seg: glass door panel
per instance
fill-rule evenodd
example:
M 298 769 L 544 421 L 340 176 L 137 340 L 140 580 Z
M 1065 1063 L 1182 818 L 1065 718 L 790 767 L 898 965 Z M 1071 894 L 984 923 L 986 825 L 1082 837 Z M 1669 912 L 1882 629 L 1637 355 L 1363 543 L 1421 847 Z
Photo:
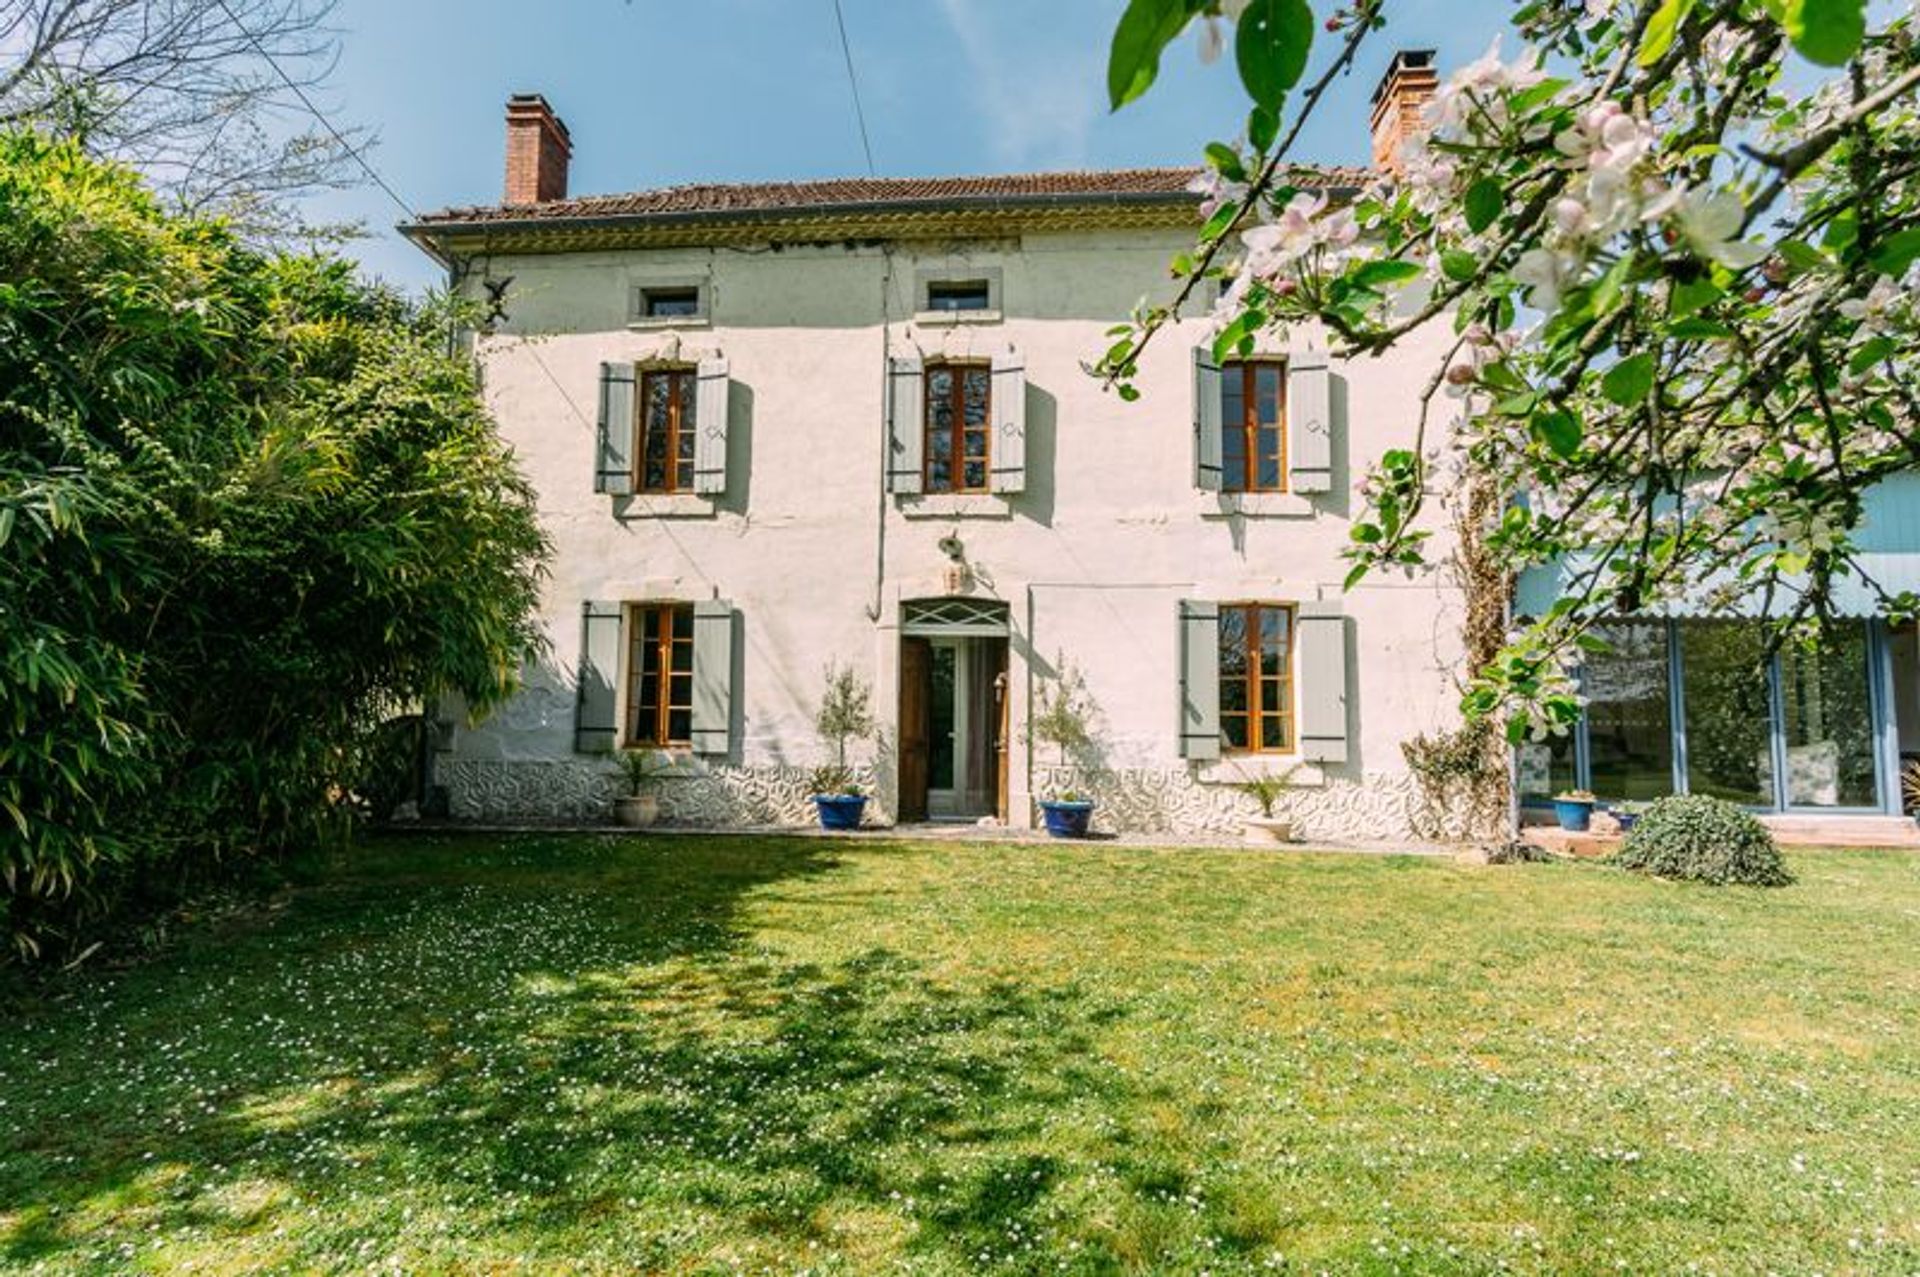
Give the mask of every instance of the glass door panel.
M 1764 631 L 1754 622 L 1683 622 L 1679 626 L 1687 747 L 1688 792 L 1709 795 L 1750 806 L 1774 806 L 1775 800 L 1772 778 L 1771 713 Z
M 1786 802 L 1795 807 L 1877 807 L 1879 803 L 1868 634 L 1865 622 L 1854 621 L 1837 624 L 1816 652 L 1793 647 L 1781 653 L 1781 689 L 1786 761 Z
M 1584 668 L 1583 690 L 1586 695 L 1591 788 L 1603 801 L 1646 800 L 1672 793 L 1673 748 L 1666 624 L 1658 621 L 1610 623 L 1595 627 L 1593 633 L 1611 645 L 1609 652 L 1589 654 Z
M 935 643 L 931 652 L 931 691 L 929 707 L 929 788 L 951 794 L 955 787 L 956 755 L 955 745 L 956 715 L 957 649 L 950 644 Z

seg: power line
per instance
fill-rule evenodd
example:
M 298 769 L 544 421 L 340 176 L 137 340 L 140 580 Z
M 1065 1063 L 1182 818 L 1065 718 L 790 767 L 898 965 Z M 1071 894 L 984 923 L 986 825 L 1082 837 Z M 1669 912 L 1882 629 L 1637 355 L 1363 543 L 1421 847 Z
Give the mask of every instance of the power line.
M 220 8 L 261 58 L 267 62 L 283 82 L 340 146 L 381 190 L 412 220 L 418 220 L 418 214 L 369 163 L 359 149 L 352 146 L 298 84 L 241 21 L 226 0 L 216 0 Z
M 842 8 L 841 0 L 833 0 L 833 6 L 851 91 L 858 129 L 870 177 L 877 174 L 861 101 Z

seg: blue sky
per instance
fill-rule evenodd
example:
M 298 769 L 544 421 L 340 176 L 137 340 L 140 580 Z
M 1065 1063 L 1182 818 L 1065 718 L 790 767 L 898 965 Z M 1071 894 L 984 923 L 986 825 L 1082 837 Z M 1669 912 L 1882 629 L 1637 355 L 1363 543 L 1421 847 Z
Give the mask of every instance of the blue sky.
M 695 182 L 858 175 L 865 168 L 830 0 L 339 0 L 342 60 L 320 104 L 340 123 L 369 125 L 380 139 L 370 158 L 389 183 L 417 210 L 500 199 L 504 101 L 512 92 L 542 91 L 567 122 L 574 141 L 570 186 L 577 195 Z M 1145 99 L 1114 115 L 1104 108 L 1104 52 L 1121 0 L 842 0 L 877 168 L 882 175 L 924 175 L 1191 163 L 1206 140 L 1238 132 L 1247 107 L 1228 60 L 1203 68 L 1190 35 L 1168 51 L 1160 81 Z M 1303 136 L 1302 160 L 1365 162 L 1367 99 L 1394 47 L 1435 47 L 1444 70 L 1481 54 L 1508 11 L 1493 0 L 1395 0 L 1392 19 Z M 371 270 L 409 286 L 438 282 L 437 268 L 390 230 L 400 212 L 376 187 L 317 196 L 309 212 L 328 220 L 363 221 L 374 235 L 351 247 Z M 1333 39 L 1322 35 L 1314 63 L 1332 54 Z

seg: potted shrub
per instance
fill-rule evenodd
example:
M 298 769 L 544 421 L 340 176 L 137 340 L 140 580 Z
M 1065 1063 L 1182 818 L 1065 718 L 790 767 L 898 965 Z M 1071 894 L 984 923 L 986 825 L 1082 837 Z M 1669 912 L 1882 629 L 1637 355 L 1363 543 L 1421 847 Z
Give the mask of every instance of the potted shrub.
M 1061 767 L 1067 765 L 1069 753 L 1086 749 L 1092 742 L 1088 723 L 1091 707 L 1082 676 L 1063 655 L 1056 660 L 1056 675 L 1051 684 L 1040 687 L 1029 726 L 1031 738 L 1055 746 Z M 1087 836 L 1095 804 L 1091 798 L 1071 787 L 1039 802 L 1044 826 L 1049 835 L 1062 838 Z
M 1556 794 L 1552 800 L 1557 820 L 1563 830 L 1571 832 L 1585 832 L 1589 829 L 1596 800 L 1591 792 L 1583 790 L 1570 790 Z
M 1236 789 L 1254 799 L 1261 811 L 1259 817 L 1245 817 L 1243 824 L 1243 841 L 1252 845 L 1266 845 L 1289 842 L 1292 838 L 1292 822 L 1290 818 L 1274 816 L 1274 807 L 1279 797 L 1292 787 L 1293 767 L 1283 772 L 1250 777 L 1235 784 Z
M 672 769 L 672 760 L 658 758 L 652 750 L 632 749 L 621 752 L 620 768 L 627 792 L 614 799 L 613 818 L 620 826 L 636 828 L 650 826 L 657 821 L 659 814 L 658 796 L 649 790 L 653 777 Z
M 858 829 L 862 820 L 866 799 L 846 761 L 848 740 L 870 736 L 874 729 L 869 689 L 853 670 L 830 662 L 825 671 L 825 685 L 821 705 L 815 720 L 816 730 L 832 750 L 834 763 L 816 769 L 811 778 L 812 797 L 822 828 L 835 830 Z

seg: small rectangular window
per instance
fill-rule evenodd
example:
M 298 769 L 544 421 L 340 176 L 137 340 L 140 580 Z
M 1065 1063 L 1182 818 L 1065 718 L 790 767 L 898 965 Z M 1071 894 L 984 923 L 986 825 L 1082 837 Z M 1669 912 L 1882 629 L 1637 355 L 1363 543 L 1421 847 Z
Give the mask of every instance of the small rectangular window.
M 689 744 L 692 732 L 693 638 L 693 607 L 685 604 L 646 604 L 633 606 L 629 615 L 627 742 L 628 746 L 666 746 Z
M 1285 365 L 1277 360 L 1230 362 L 1221 367 L 1222 487 L 1227 492 L 1281 492 L 1286 490 L 1285 399 Z
M 1219 699 L 1223 748 L 1229 752 L 1290 752 L 1294 747 L 1294 703 L 1292 673 L 1294 609 L 1288 604 L 1246 603 L 1219 607 Z
M 641 291 L 641 315 L 646 318 L 689 317 L 700 315 L 700 299 L 698 286 L 645 287 Z
M 976 312 L 991 309 L 991 291 L 987 279 L 959 281 L 930 281 L 927 286 L 927 310 L 935 312 Z
M 978 364 L 944 363 L 927 366 L 925 373 L 925 449 L 924 491 L 928 493 L 988 492 L 992 433 L 991 395 L 992 372 L 989 366 Z

